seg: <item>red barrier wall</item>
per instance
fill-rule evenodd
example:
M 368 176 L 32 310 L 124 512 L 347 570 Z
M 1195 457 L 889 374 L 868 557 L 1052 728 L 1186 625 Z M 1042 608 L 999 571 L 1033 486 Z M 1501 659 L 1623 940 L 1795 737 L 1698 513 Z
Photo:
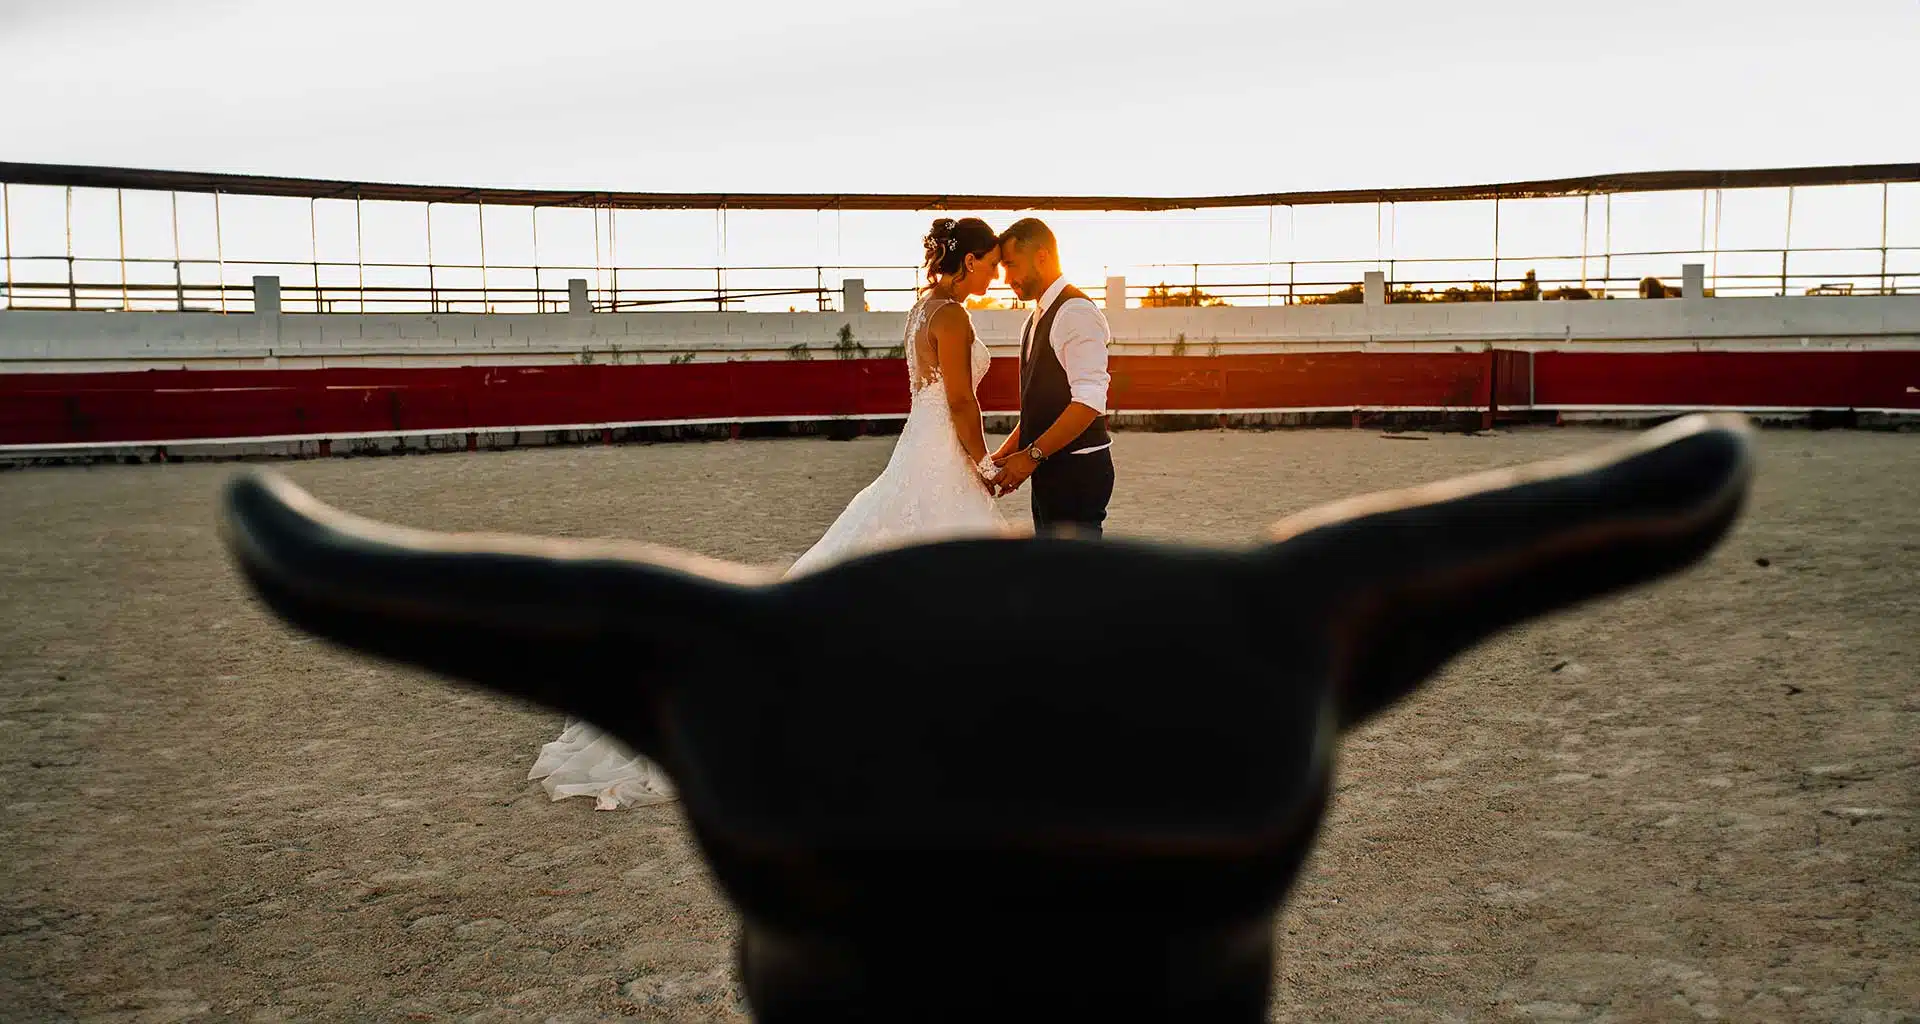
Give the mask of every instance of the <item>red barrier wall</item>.
M 1120 412 L 1164 412 L 1236 410 L 1327 409 L 1371 407 L 1486 409 L 1489 401 L 1491 360 L 1487 353 L 1390 353 L 1329 352 L 1304 354 L 1118 357 L 1112 361 L 1113 395 L 1109 403 Z
M 1800 352 L 1673 352 L 1541 351 L 1533 360 L 1534 405 L 1543 408 L 1606 407 L 1726 407 L 1731 408 L 1920 410 L 1920 351 L 1864 351 L 1824 350 Z
M 889 416 L 907 411 L 906 373 L 900 360 L 866 359 L 631 366 L 554 364 L 545 366 L 275 370 L 178 370 L 106 373 L 0 375 L 0 445 L 104 443 L 686 421 Z M 1817 351 L 1805 352 L 1634 352 L 1322 353 L 1202 356 L 1116 356 L 1110 405 L 1120 413 L 1247 411 L 1350 408 L 1485 409 L 1496 400 L 1500 408 L 1647 407 L 1919 409 L 1920 351 Z M 1017 406 L 1017 363 L 997 359 L 981 390 L 983 409 L 1006 412 Z
M 909 399 L 901 360 L 863 360 L 767 361 L 638 366 L 592 365 L 432 368 L 362 368 L 0 375 L 0 444 L 99 443 L 703 420 L 884 416 L 905 414 Z M 1113 358 L 1111 405 L 1125 412 L 1385 406 L 1485 408 L 1489 359 L 1485 353 L 1406 354 L 1328 353 L 1305 355 Z M 1017 361 L 996 360 L 981 390 L 983 409 L 1006 412 L 1017 407 Z

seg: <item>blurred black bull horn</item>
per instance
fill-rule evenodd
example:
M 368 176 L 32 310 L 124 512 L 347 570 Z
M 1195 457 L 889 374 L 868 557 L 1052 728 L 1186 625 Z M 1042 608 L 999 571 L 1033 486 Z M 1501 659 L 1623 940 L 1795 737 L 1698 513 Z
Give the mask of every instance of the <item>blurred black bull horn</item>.
M 748 1003 L 760 1021 L 1075 1018 L 1264 1020 L 1272 971 L 1272 923 L 1324 816 L 1336 736 L 1408 694 L 1453 656 L 1505 626 L 1683 569 L 1710 551 L 1740 514 L 1753 468 L 1749 429 L 1740 417 L 1695 415 L 1595 454 L 1347 501 L 1278 523 L 1270 543 L 1244 551 L 1060 538 L 962 540 L 891 550 L 796 579 L 637 544 L 440 535 L 377 524 L 329 509 L 276 475 L 241 475 L 224 496 L 228 544 L 259 597 L 289 623 L 336 643 L 594 721 L 664 765 L 677 785 L 704 856 L 743 919 L 739 966 Z

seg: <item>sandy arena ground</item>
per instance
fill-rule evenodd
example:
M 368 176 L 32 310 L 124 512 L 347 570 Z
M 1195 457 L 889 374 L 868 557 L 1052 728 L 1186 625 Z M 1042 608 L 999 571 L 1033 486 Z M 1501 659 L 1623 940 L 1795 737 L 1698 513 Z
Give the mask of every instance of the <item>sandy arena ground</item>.
M 524 773 L 559 718 L 351 658 L 279 628 L 245 597 L 216 543 L 213 496 L 233 466 L 196 464 L 0 473 L 0 1020 L 731 1019 L 731 915 L 703 872 L 676 807 L 598 814 L 583 799 L 555 804 Z M 1920 721 L 1920 440 L 1906 434 L 1768 432 L 1751 515 L 1707 565 L 1678 580 L 1515 632 L 1461 658 L 1428 690 L 1348 742 L 1326 837 L 1278 927 L 1277 1020 L 1920 1020 Z M 281 463 L 281 468 L 331 504 L 420 527 L 639 537 L 742 560 L 777 564 L 795 558 L 888 457 L 891 438 L 700 443 Z M 1579 450 L 1617 436 L 1594 428 L 1416 440 L 1339 430 L 1121 435 L 1114 532 L 1239 544 L 1276 516 L 1345 495 Z M 848 619 L 850 632 L 894 629 L 883 617 Z

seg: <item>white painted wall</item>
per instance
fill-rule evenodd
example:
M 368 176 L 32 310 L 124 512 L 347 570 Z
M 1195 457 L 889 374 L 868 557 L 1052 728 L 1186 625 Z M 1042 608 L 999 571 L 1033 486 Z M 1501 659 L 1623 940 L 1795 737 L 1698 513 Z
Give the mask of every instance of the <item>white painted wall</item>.
M 843 324 L 874 355 L 900 343 L 903 313 L 732 313 L 284 315 L 79 312 L 0 310 L 0 372 L 67 372 L 161 368 L 284 368 L 353 365 L 428 365 L 580 362 L 659 363 L 690 353 L 698 360 L 785 359 L 791 346 L 807 345 L 816 359 L 828 358 Z M 1108 311 L 1116 354 L 1170 354 L 1183 336 L 1189 355 L 1332 349 L 1439 349 L 1501 347 L 1746 349 L 1783 347 L 1920 348 L 1920 296 L 1628 300 L 1275 307 L 1226 307 Z M 1019 311 L 976 312 L 975 326 L 998 355 L 1015 355 L 1025 314 Z

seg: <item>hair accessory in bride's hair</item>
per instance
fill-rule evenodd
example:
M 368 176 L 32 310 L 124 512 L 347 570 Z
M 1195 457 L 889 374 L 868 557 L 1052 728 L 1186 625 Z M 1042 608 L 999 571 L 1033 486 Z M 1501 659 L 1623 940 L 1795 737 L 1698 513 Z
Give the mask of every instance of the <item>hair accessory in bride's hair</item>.
M 966 256 L 983 257 L 998 245 L 998 237 L 989 225 L 977 218 L 943 218 L 934 219 L 923 241 L 925 255 L 924 270 L 929 285 L 941 274 L 954 274 L 966 269 Z

